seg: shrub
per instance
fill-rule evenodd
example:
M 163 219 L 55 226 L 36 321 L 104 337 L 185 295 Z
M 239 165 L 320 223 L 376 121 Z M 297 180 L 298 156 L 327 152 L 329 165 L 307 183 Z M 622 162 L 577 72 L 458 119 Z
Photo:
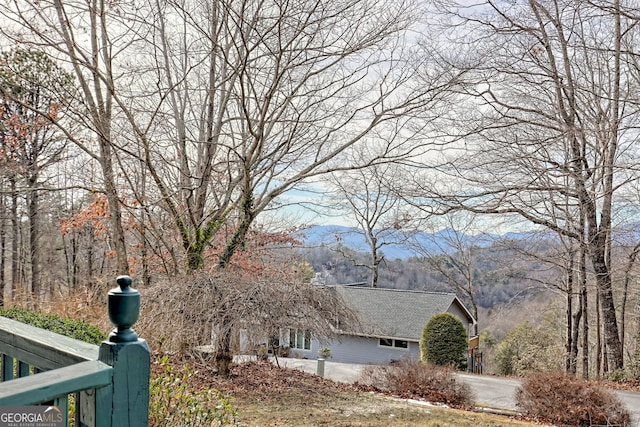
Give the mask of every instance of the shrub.
M 625 366 L 626 371 L 624 377 L 623 381 L 636 381 L 640 380 L 640 331 L 635 338 L 635 349 L 630 361 Z
M 332 355 L 330 348 L 324 347 L 325 348 L 321 348 L 318 352 L 319 357 L 325 359 L 329 359 L 333 356 Z
M 540 419 L 546 422 L 580 426 L 603 425 L 626 425 L 630 420 L 630 415 L 620 400 L 610 392 L 597 385 L 562 374 L 537 374 L 526 379 L 516 393 L 516 403 L 526 414 Z
M 333 326 L 338 321 L 341 325 L 356 324 L 357 316 L 339 296 L 328 292 L 322 287 L 291 280 L 287 272 L 269 271 L 254 273 L 233 271 L 203 272 L 184 278 L 169 278 L 146 289 L 142 307 L 144 314 L 135 325 L 138 333 L 150 343 L 156 343 L 163 335 L 163 351 L 192 352 L 195 347 L 212 343 L 214 350 L 212 358 L 219 375 L 228 375 L 233 357 L 239 351 L 239 332 L 242 328 L 247 332 L 246 337 L 249 344 L 261 343 L 265 337 L 277 336 L 281 328 L 314 329 L 315 339 L 331 338 L 335 333 Z M 247 330 L 247 319 L 256 319 Z M 323 308 L 331 306 L 331 311 Z M 176 286 L 176 279 L 180 285 Z
M 34 312 L 22 309 L 13 308 L 9 309 L 0 310 L 0 316 L 6 317 L 11 319 L 47 330 L 76 339 L 97 345 L 106 339 L 106 335 L 97 327 L 80 320 L 64 318 L 54 314 Z
M 371 366 L 365 367 L 357 383 L 375 388 L 381 391 L 385 391 L 404 398 L 422 399 L 434 403 L 442 403 L 459 408 L 468 409 L 473 406 L 473 398 L 470 388 L 465 384 L 456 379 L 455 370 L 450 367 L 438 366 L 410 359 L 403 359 L 391 365 L 383 366 Z
M 175 371 L 169 361 L 167 356 L 163 356 L 158 362 L 163 367 L 163 372 L 153 377 L 150 382 L 149 426 L 164 426 L 186 427 L 195 426 L 237 426 L 237 411 L 228 398 L 220 390 L 213 389 L 195 390 L 190 380 L 195 373 L 187 364 L 178 371 Z
M 443 313 L 433 316 L 424 327 L 420 343 L 421 356 L 421 360 L 438 365 L 453 365 L 460 369 L 466 368 L 466 352 L 468 345 L 466 331 L 461 321 L 456 317 L 449 313 Z
M 532 373 L 545 372 L 556 372 L 561 371 L 564 351 L 557 338 L 556 330 L 547 320 L 538 326 L 534 326 L 525 321 L 514 328 L 496 348 L 495 361 L 496 374 L 525 376 Z
M 515 374 L 515 368 L 519 355 L 518 347 L 516 343 L 509 339 L 505 339 L 496 347 L 495 364 L 495 372 L 499 375 L 510 376 Z

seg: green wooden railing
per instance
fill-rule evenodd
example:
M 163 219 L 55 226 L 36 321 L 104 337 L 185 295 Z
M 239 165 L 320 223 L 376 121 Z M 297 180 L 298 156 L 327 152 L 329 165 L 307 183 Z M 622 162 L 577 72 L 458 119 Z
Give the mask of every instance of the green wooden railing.
M 127 276 L 120 276 L 117 280 L 119 287 L 112 289 L 108 296 L 108 311 L 111 322 L 117 327 L 99 347 L 9 319 L 0 317 L 0 349 L 1 361 L 0 406 L 19 406 L 43 404 L 57 406 L 63 414 L 67 415 L 71 399 L 75 408 L 75 426 L 88 427 L 128 426 L 135 427 L 148 425 L 150 357 L 149 347 L 143 339 L 139 339 L 131 327 L 138 318 L 140 303 L 140 294 L 130 287 L 131 279 Z

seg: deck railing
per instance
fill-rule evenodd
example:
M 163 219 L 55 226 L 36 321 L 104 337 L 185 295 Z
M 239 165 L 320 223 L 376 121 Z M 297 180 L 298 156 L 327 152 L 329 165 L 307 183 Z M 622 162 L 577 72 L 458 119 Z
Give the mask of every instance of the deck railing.
M 33 405 L 55 406 L 64 416 L 64 425 L 68 425 L 67 416 L 70 404 L 74 406 L 75 427 L 91 427 L 130 426 L 135 427 L 148 425 L 150 354 L 148 344 L 130 329 L 139 316 L 140 294 L 130 287 L 131 279 L 127 276 L 120 276 L 117 280 L 119 287 L 112 289 L 108 296 L 108 310 L 110 319 L 116 328 L 100 346 L 93 345 L 6 318 L 0 317 L 0 350 L 1 360 L 0 407 L 11 407 Z

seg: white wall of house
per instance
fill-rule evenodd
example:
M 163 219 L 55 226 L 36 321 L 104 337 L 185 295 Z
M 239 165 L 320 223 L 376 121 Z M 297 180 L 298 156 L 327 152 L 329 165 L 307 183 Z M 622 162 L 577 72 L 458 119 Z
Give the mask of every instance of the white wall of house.
M 454 304 L 453 303 L 447 311 L 448 313 L 452 314 L 458 318 L 462 323 L 467 333 L 467 337 L 470 338 L 471 336 L 471 332 L 473 329 L 473 324 L 466 321 L 467 317 L 461 308 Z
M 319 350 L 326 347 L 330 349 L 332 358 L 330 360 L 334 362 L 366 364 L 382 364 L 382 365 L 408 357 L 419 360 L 420 356 L 419 343 L 408 341 L 406 349 L 386 346 L 381 346 L 379 338 L 375 338 L 352 336 L 341 336 L 341 340 L 322 344 L 315 340 L 312 340 L 312 350 L 306 356 L 310 359 L 317 359 Z M 294 358 L 299 349 L 291 349 L 290 355 Z

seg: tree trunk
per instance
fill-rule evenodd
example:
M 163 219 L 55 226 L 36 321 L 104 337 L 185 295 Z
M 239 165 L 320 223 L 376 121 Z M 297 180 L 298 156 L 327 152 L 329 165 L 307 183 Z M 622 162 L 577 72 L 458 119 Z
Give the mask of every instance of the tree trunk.
M 253 194 L 249 191 L 243 199 L 242 203 L 241 218 L 238 226 L 230 241 L 227 244 L 224 252 L 221 256 L 218 263 L 218 268 L 223 269 L 227 267 L 236 251 L 240 248 L 244 247 L 247 234 L 254 219 L 253 202 Z
M 617 323 L 615 302 L 613 296 L 611 272 L 611 233 L 614 185 L 613 180 L 615 158 L 617 154 L 618 136 L 620 117 L 620 102 L 622 37 L 620 1 L 616 0 L 613 4 L 614 10 L 614 30 L 613 69 L 612 100 L 610 126 L 609 136 L 605 141 L 607 148 L 603 157 L 604 162 L 603 173 L 603 198 L 600 219 L 601 223 L 597 239 L 590 239 L 596 244 L 594 268 L 596 275 L 596 281 L 601 298 L 606 350 L 607 368 L 610 371 L 622 369 L 624 365 L 624 356 Z
M 39 242 L 40 238 L 39 219 L 39 206 L 38 199 L 39 195 L 35 189 L 37 180 L 37 175 L 29 177 L 28 184 L 29 191 L 28 196 L 28 208 L 29 230 L 29 240 L 30 246 L 29 259 L 31 266 L 31 290 L 33 294 L 34 302 L 37 305 L 43 297 L 42 290 L 40 273 Z
M 580 280 L 581 284 L 580 301 L 580 306 L 582 313 L 583 328 L 582 347 L 583 355 L 582 362 L 583 378 L 588 380 L 589 376 L 589 329 L 588 306 L 588 296 L 586 270 L 586 257 L 584 245 L 582 243 L 580 253 Z
M 600 303 L 600 296 L 599 292 L 596 292 L 596 355 L 596 373 L 595 371 L 596 378 L 600 378 L 602 373 L 602 356 L 603 352 L 602 349 L 601 326 Z
M 75 231 L 71 233 L 69 245 L 65 245 L 65 252 L 67 260 L 68 267 L 67 267 L 69 278 L 69 291 L 72 292 L 77 288 L 78 284 L 78 241 L 79 237 Z
M 89 39 L 91 52 L 86 56 L 79 55 L 77 42 L 74 38 L 74 30 L 69 22 L 64 3 L 60 0 L 52 0 L 57 16 L 57 22 L 63 43 L 57 48 L 67 55 L 83 94 L 91 127 L 97 135 L 100 155 L 96 155 L 100 165 L 104 181 L 104 189 L 109 209 L 110 232 L 115 251 L 116 261 L 115 274 L 130 274 L 124 231 L 122 224 L 121 208 L 113 164 L 113 138 L 111 125 L 114 88 L 110 41 L 107 32 L 107 10 L 109 6 L 107 2 L 94 0 L 87 2 L 86 16 L 89 25 L 85 34 Z
M 566 276 L 567 280 L 566 291 L 566 338 L 565 349 L 566 353 L 565 366 L 565 372 L 569 374 L 575 375 L 576 367 L 574 350 L 574 329 L 577 330 L 577 326 L 574 321 L 573 312 L 573 279 L 574 275 L 573 271 L 574 259 L 574 252 L 572 249 L 569 254 L 569 264 L 566 269 Z
M 573 329 L 572 344 L 570 350 L 570 361 L 571 359 L 570 373 L 575 376 L 577 372 L 578 350 L 578 345 L 580 330 L 580 323 L 583 314 L 582 307 L 579 306 L 573 316 Z
M 637 256 L 640 251 L 640 242 L 634 246 L 632 250 L 629 254 L 627 260 L 627 264 L 625 268 L 624 275 L 624 279 L 622 299 L 621 306 L 620 341 L 622 346 L 622 350 L 624 354 L 625 338 L 626 312 L 627 305 L 629 284 L 631 283 L 631 271 L 635 263 Z
M 371 287 L 377 288 L 378 284 L 379 274 L 379 269 L 381 261 L 378 256 L 377 247 L 377 241 L 375 237 L 376 236 L 372 236 L 371 259 L 371 267 L 372 272 L 371 283 Z
M 233 356 L 231 350 L 231 328 L 229 324 L 230 322 L 228 318 L 222 319 L 222 323 L 218 329 L 218 333 L 216 339 L 215 365 L 216 365 L 218 375 L 223 376 L 230 376 L 230 368 L 233 360 Z
M 6 282 L 5 278 L 6 258 L 5 259 L 6 251 L 6 214 L 7 216 L 6 207 L 6 197 L 2 194 L 0 194 L 0 308 L 4 308 L 4 298 Z M 1 183 L 0 186 L 5 187 Z
M 94 252 L 93 250 L 95 241 L 95 237 L 93 227 L 89 229 L 88 235 L 89 243 L 87 246 L 87 271 L 85 280 L 85 284 L 90 286 L 93 282 L 93 277 L 95 276 L 94 257 Z
M 18 196 L 16 190 L 16 186 L 15 175 L 10 177 L 11 201 L 11 224 L 12 228 L 11 249 L 11 293 L 12 297 L 15 297 L 17 293 L 20 280 L 19 269 L 19 251 L 20 229 L 20 223 L 18 217 Z
M 598 258 L 594 263 L 594 269 L 596 273 L 596 281 L 602 316 L 604 342 L 606 350 L 607 362 L 607 371 L 611 371 L 623 368 L 623 357 L 618 328 L 610 274 L 602 259 Z
M 112 151 L 110 141 L 101 137 L 100 149 L 101 153 L 100 163 L 102 168 L 105 186 L 105 191 L 109 208 L 109 217 L 113 242 L 116 256 L 116 275 L 126 275 L 130 273 L 125 240 L 124 231 L 122 224 L 121 206 L 115 181 L 115 174 L 113 169 L 112 156 Z

